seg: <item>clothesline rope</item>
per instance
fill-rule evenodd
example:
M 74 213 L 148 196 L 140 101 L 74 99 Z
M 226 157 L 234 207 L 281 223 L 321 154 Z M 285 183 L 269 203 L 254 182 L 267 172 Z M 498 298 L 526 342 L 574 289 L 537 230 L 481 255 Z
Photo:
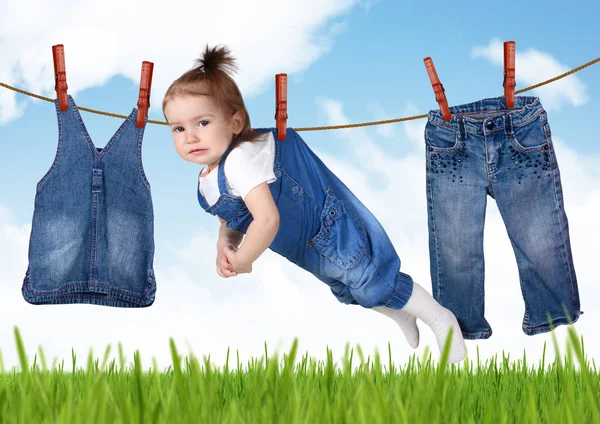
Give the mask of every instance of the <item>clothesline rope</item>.
M 309 131 L 326 130 L 350 128 L 387 124 L 426 118 L 428 114 L 421 114 L 407 117 L 360 123 L 329 126 L 308 127 L 294 128 L 295 131 Z M 600 61 L 599 57 L 587 63 L 560 75 L 545 81 L 529 87 L 515 91 L 516 95 L 542 86 L 566 77 L 592 65 Z M 4 83 L 0 82 L 0 86 L 17 92 L 23 94 L 53 103 L 54 99 L 49 98 L 14 87 Z M 79 110 L 119 118 L 126 119 L 128 116 L 108 112 L 100 111 L 84 107 L 78 107 Z M 148 120 L 147 123 L 168 125 L 166 121 Z

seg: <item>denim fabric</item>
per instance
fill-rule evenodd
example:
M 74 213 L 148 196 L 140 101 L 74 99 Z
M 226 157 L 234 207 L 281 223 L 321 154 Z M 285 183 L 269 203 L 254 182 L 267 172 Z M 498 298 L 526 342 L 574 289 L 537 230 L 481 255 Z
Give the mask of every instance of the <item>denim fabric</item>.
M 32 304 L 52 304 L 83 303 L 119 307 L 148 307 L 154 302 L 156 287 L 153 268 L 154 244 L 154 220 L 150 186 L 142 168 L 141 151 L 144 128 L 136 127 L 137 109 L 133 110 L 103 149 L 94 146 L 72 97 L 68 96 L 69 110 L 60 112 L 58 100 L 55 100 L 59 134 L 57 150 L 53 164 L 37 185 L 29 247 L 29 263 L 22 288 L 23 299 Z
M 451 107 L 452 119 L 446 123 L 438 109 L 430 112 L 425 130 L 426 168 L 430 261 L 433 294 L 437 301 L 456 314 L 465 339 L 484 339 L 491 336 L 492 330 L 484 315 L 484 262 L 483 239 L 487 195 L 495 199 L 515 253 L 525 307 L 522 329 L 525 334 L 532 335 L 549 331 L 549 316 L 554 326 L 577 321 L 581 313 L 578 288 L 571 251 L 567 218 L 564 210 L 561 180 L 546 112 L 537 97 L 515 97 L 515 107 L 507 110 L 504 97 Z
M 268 184 L 280 214 L 280 226 L 270 249 L 311 273 L 320 280 L 330 286 L 331 291 L 340 302 L 347 304 L 357 304 L 367 308 L 383 305 L 398 309 L 402 308 L 412 293 L 413 280 L 410 276 L 400 271 L 400 259 L 382 226 L 372 214 L 314 153 L 293 129 L 287 129 L 286 141 L 277 141 L 276 129 L 261 129 L 260 132 L 274 131 L 275 145 L 274 172 L 278 180 Z M 218 167 L 218 182 L 221 195 L 215 204 L 209 207 L 198 187 L 197 194 L 199 203 L 204 210 L 225 220 L 228 227 L 245 234 L 253 219 L 241 197 L 228 193 L 223 168 L 231 147 L 225 153 Z

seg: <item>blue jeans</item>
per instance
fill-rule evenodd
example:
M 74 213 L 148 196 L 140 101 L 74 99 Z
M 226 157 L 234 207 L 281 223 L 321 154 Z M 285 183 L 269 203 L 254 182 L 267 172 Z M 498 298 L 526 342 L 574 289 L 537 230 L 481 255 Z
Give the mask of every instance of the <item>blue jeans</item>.
M 516 257 L 525 309 L 522 330 L 528 336 L 549 331 L 549 317 L 553 326 L 575 322 L 581 313 L 577 281 L 572 258 L 567 217 L 564 208 L 560 174 L 554 150 L 546 112 L 537 97 L 516 97 L 514 109 L 506 109 L 505 101 L 502 97 L 451 107 L 452 119 L 445 122 L 439 111 L 430 111 L 425 130 L 430 267 L 433 294 L 437 301 L 456 314 L 465 339 L 485 339 L 491 336 L 492 330 L 484 315 L 484 262 L 483 239 L 487 195 L 495 199 L 509 236 Z

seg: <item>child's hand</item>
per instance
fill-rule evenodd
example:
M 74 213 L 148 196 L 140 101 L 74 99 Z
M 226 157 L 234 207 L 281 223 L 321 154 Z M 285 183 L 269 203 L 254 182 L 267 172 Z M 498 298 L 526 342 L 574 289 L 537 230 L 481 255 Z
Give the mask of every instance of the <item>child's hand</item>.
M 232 277 L 238 275 L 233 269 L 233 265 L 229 261 L 226 254 L 225 255 L 224 249 L 229 248 L 233 250 L 233 251 L 237 250 L 237 247 L 231 244 L 229 244 L 221 250 L 217 252 L 217 257 L 216 262 L 218 275 L 224 278 Z
M 246 273 L 250 273 L 252 270 L 252 263 L 242 263 L 238 261 L 237 256 L 237 248 L 235 251 L 230 245 L 223 247 L 223 251 L 227 257 L 228 262 L 233 266 L 233 271 L 238 274 Z

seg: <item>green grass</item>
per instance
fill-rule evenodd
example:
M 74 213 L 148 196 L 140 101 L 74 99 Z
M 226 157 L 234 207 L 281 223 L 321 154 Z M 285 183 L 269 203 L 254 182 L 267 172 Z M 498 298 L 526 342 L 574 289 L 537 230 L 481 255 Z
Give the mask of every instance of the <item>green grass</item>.
M 162 372 L 158 371 L 155 359 L 150 372 L 143 371 L 141 356 L 136 350 L 133 364 L 127 366 L 119 343 L 119 364 L 114 360 L 109 363 L 110 345 L 106 349 L 102 364 L 89 353 L 86 369 L 78 368 L 74 353 L 70 370 L 64 370 L 64 363 L 47 368 L 42 349 L 35 356 L 33 364 L 29 364 L 19 332 L 15 327 L 15 338 L 22 370 L 5 370 L 0 353 L 0 423 L 287 423 L 575 423 L 600 422 L 600 381 L 594 361 L 590 364 L 585 357 L 583 341 L 570 327 L 564 358 L 559 353 L 555 338 L 556 358 L 553 363 L 545 364 L 546 345 L 538 367 L 530 366 L 524 353 L 522 359 L 511 362 L 503 353 L 500 361 L 497 357 L 485 362 L 466 360 L 462 364 L 447 365 L 448 348 L 437 363 L 427 353 L 420 361 L 415 355 L 402 367 L 398 367 L 389 359 L 383 363 L 378 353 L 365 359 L 359 345 L 355 351 L 346 346 L 342 368 L 335 366 L 332 352 L 328 349 L 326 362 L 318 362 L 306 355 L 297 357 L 297 340 L 280 361 L 277 353 L 269 355 L 265 345 L 265 356 L 242 366 L 238 358 L 234 369 L 229 367 L 230 358 L 222 369 L 211 366 L 209 357 L 200 361 L 193 356 L 182 358 L 171 339 L 172 366 Z

